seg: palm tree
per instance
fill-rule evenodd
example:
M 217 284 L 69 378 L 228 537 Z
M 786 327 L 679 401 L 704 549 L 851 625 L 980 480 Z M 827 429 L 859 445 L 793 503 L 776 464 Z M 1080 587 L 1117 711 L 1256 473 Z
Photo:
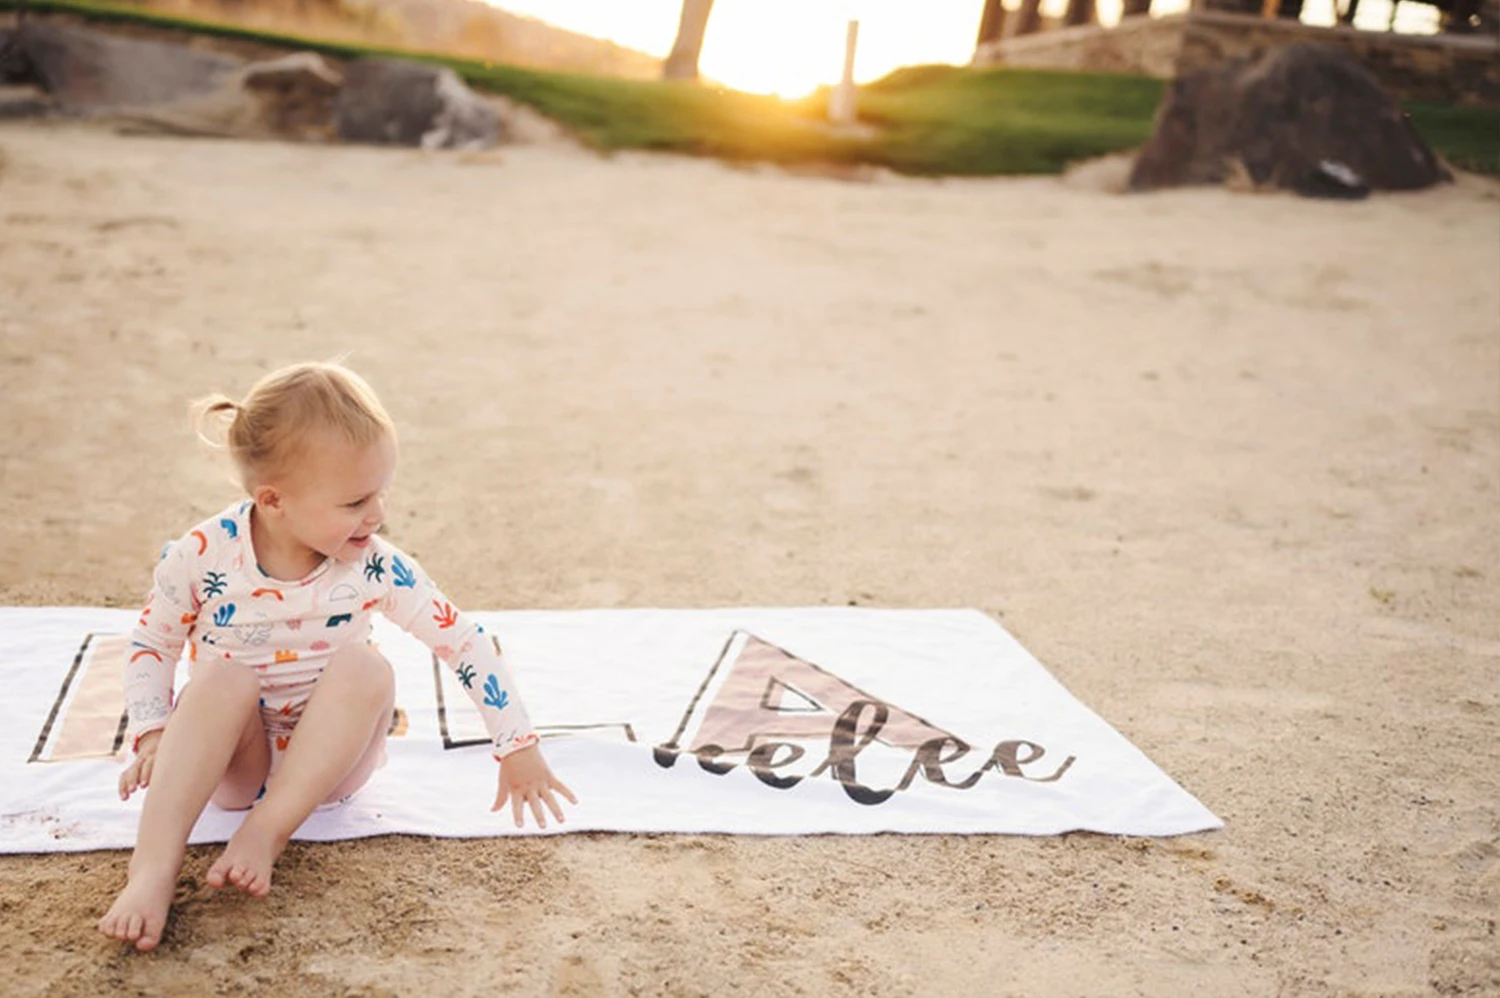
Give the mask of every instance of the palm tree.
M 1063 19 L 1065 26 L 1077 26 L 1091 24 L 1097 22 L 1097 12 L 1095 0 L 1068 0 Z
M 976 46 L 981 47 L 991 42 L 1000 41 L 1005 35 L 1005 30 L 1007 11 L 1003 4 L 1002 0 L 985 0 L 977 39 Z
M 1017 13 L 1017 23 L 1013 34 L 1018 36 L 1036 33 L 1041 29 L 1040 0 L 1022 0 Z
M 697 80 L 698 75 L 698 63 L 707 24 L 714 0 L 683 0 L 683 4 L 677 36 L 672 50 L 664 64 L 663 76 L 667 79 Z

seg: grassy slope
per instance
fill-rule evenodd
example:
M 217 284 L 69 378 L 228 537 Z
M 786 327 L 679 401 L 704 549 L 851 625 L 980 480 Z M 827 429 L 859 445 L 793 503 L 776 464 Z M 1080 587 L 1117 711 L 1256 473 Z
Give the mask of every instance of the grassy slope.
M 1004 69 L 978 70 L 926 66 L 900 71 L 860 90 L 860 118 L 879 129 L 865 137 L 831 134 L 822 124 L 827 94 L 792 103 L 701 86 L 544 72 L 456 59 L 430 53 L 379 53 L 351 45 L 290 37 L 83 0 L 33 0 L 32 9 L 77 14 L 98 20 L 125 21 L 349 57 L 370 54 L 397 54 L 446 63 L 476 87 L 502 93 L 532 105 L 601 149 L 632 148 L 682 152 L 745 160 L 866 162 L 913 174 L 972 175 L 1060 172 L 1068 162 L 1137 146 L 1147 138 L 1164 85 L 1161 81 L 1131 76 Z M 1441 154 L 1460 167 L 1500 176 L 1500 109 L 1411 104 L 1408 108 L 1418 129 Z M 17 6 L 16 0 L 0 0 L 0 9 Z

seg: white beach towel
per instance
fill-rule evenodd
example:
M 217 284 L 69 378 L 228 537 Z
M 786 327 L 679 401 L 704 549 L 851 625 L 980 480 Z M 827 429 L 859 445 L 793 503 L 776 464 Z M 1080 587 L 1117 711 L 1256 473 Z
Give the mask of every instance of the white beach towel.
M 1139 835 L 1172 835 L 1220 827 L 1220 821 L 1105 722 L 1077 701 L 996 622 L 976 610 L 805 609 L 619 610 L 474 613 L 489 631 L 500 636 L 552 767 L 581 798 L 560 830 L 773 834 L 902 832 L 1053 834 L 1073 830 Z M 130 847 L 144 794 L 122 803 L 114 787 L 124 760 L 120 662 L 134 612 L 89 608 L 0 608 L 0 674 L 10 707 L 0 739 L 0 851 L 15 853 Z M 480 720 L 452 674 L 418 643 L 378 617 L 374 637 L 395 668 L 398 695 L 387 764 L 351 802 L 310 816 L 296 838 L 328 841 L 396 832 L 468 838 L 516 833 L 508 813 L 490 813 L 496 775 Z M 243 817 L 210 806 L 193 831 L 192 842 L 225 841 Z

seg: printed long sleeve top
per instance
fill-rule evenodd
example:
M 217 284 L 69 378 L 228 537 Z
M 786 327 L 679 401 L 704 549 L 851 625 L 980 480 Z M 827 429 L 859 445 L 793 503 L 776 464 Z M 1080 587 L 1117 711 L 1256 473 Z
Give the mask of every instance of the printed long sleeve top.
M 484 719 L 497 760 L 538 741 L 497 642 L 451 603 L 410 557 L 376 535 L 361 562 L 328 560 L 304 578 L 290 583 L 269 577 L 258 567 L 251 538 L 251 502 L 244 501 L 205 521 L 165 548 L 155 570 L 153 589 L 132 636 L 124 684 L 132 746 L 144 734 L 164 727 L 171 709 L 174 671 L 185 644 L 193 662 L 211 655 L 255 669 L 264 689 L 311 688 L 333 652 L 350 643 L 369 640 L 372 611 L 378 611 L 428 646 L 456 675 Z

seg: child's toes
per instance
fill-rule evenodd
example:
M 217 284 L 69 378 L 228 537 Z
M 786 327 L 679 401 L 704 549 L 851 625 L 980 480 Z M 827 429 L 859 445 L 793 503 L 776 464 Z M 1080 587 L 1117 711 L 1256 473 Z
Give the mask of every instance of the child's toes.
M 126 916 L 121 920 L 120 931 L 116 933 L 116 938 L 127 941 L 134 941 L 140 936 L 142 928 L 142 919 L 140 915 L 132 913 Z
M 135 940 L 135 947 L 142 952 L 153 950 L 159 944 L 164 926 L 164 920 L 159 922 L 149 918 L 143 921 L 142 929 Z

